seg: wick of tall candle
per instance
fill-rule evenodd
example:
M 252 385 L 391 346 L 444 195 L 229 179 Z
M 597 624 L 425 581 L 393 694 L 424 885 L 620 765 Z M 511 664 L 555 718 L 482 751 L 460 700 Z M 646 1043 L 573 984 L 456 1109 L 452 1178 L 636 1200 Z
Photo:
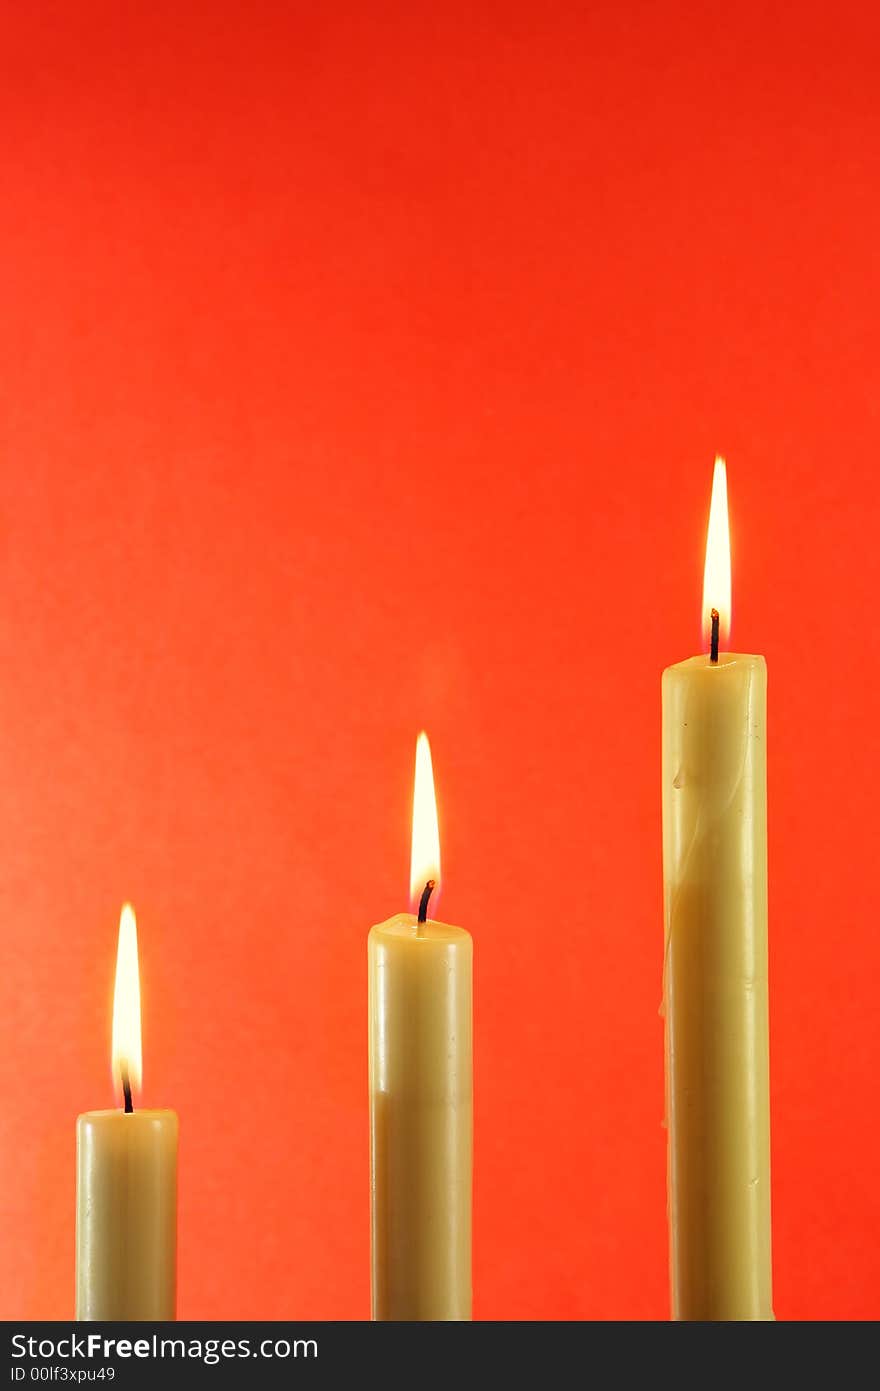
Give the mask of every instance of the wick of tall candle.
M 713 608 L 711 612 L 710 660 L 713 664 L 717 664 L 719 655 L 719 642 L 720 616 L 718 610 Z
M 123 1066 L 121 1070 L 123 1091 L 124 1095 L 124 1112 L 127 1114 L 133 1114 L 133 1106 L 131 1086 L 128 1068 Z
M 426 883 L 421 896 L 418 912 L 418 924 L 424 924 L 427 919 L 427 914 L 428 902 L 435 887 L 435 880 L 429 879 Z

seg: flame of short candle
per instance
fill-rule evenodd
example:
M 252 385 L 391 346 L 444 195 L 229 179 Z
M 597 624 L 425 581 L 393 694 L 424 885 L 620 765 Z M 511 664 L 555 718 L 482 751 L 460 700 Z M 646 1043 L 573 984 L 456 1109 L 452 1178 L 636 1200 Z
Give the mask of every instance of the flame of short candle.
M 435 885 L 431 902 L 436 903 L 440 885 L 440 855 L 439 832 L 430 745 L 426 734 L 422 731 L 417 738 L 413 810 L 410 894 L 413 905 L 417 904 L 427 882 L 432 879 Z
M 713 608 L 719 613 L 719 637 L 722 648 L 729 636 L 731 616 L 731 567 L 726 464 L 720 456 L 715 461 L 705 560 L 702 611 L 702 623 L 706 649 L 711 643 L 711 615 Z
M 127 1071 L 133 1091 L 141 1088 L 142 1074 L 141 1015 L 136 916 L 131 905 L 125 904 L 122 908 L 119 927 L 112 1029 L 112 1069 L 114 1086 L 121 1097 L 123 1072 Z

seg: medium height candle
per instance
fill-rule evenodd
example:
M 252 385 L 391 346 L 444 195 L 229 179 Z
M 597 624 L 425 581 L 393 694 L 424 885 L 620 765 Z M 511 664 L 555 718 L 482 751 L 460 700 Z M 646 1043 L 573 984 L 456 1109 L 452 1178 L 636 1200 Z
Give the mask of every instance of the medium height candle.
M 767 943 L 766 763 L 766 665 L 763 657 L 720 652 L 730 615 L 730 562 L 725 464 L 719 459 L 715 466 L 703 600 L 708 653 L 669 667 L 663 674 L 663 843 L 665 906 L 664 992 L 667 1060 L 667 1122 L 669 1129 L 669 1208 L 673 1318 L 684 1320 L 760 1320 L 772 1318 Z
M 426 910 L 440 883 L 439 840 L 430 751 L 426 735 L 421 734 L 417 745 L 410 889 L 419 912 L 399 915 L 371 929 L 369 936 L 369 1049 L 371 1128 L 372 1310 L 375 1320 L 469 1320 L 471 1316 L 472 1054 L 472 940 L 465 930 L 429 919 Z
M 123 1108 L 82 1114 L 77 1121 L 76 1297 L 76 1317 L 80 1320 L 116 1321 L 173 1320 L 176 1314 L 177 1160 L 178 1118 L 171 1110 L 134 1110 L 134 1096 L 141 1083 L 141 1034 L 136 919 L 131 905 L 125 905 L 120 920 L 114 1001 L 112 1059 L 114 1081 L 123 1099 Z

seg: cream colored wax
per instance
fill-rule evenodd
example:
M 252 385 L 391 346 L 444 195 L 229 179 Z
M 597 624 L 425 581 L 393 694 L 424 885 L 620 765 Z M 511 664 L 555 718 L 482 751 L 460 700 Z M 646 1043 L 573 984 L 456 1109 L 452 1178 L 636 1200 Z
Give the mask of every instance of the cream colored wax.
M 665 997 L 669 1147 L 669 1207 L 673 1317 L 684 1320 L 757 1320 L 772 1319 L 768 1046 L 766 793 L 766 664 L 762 656 L 722 654 L 715 665 L 704 655 L 668 668 L 663 675 L 663 838 L 665 894 Z
M 170 1110 L 140 1110 L 127 1114 L 120 1110 L 83 1113 L 77 1123 L 76 1315 L 79 1320 L 133 1321 L 174 1319 L 176 1311 L 177 1158 L 178 1117 Z
M 467 1320 L 471 1318 L 472 1062 L 472 939 L 465 930 L 430 920 L 420 925 L 412 914 L 402 914 L 372 928 L 369 937 L 369 1044 L 371 1115 L 372 1309 L 376 1320 Z

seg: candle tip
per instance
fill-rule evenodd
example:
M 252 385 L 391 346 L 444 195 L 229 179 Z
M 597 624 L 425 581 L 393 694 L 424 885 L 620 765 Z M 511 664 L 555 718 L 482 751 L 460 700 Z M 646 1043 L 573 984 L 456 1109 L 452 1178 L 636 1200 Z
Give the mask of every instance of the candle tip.
M 418 912 L 418 924 L 426 923 L 428 902 L 435 887 L 435 883 L 434 879 L 429 879 L 426 883 L 421 896 Z
M 719 611 L 713 607 L 711 614 L 710 662 L 717 665 L 719 654 L 720 618 Z
M 133 1105 L 131 1083 L 128 1068 L 123 1065 L 122 1072 L 122 1083 L 124 1098 L 124 1112 L 127 1114 L 133 1114 Z

